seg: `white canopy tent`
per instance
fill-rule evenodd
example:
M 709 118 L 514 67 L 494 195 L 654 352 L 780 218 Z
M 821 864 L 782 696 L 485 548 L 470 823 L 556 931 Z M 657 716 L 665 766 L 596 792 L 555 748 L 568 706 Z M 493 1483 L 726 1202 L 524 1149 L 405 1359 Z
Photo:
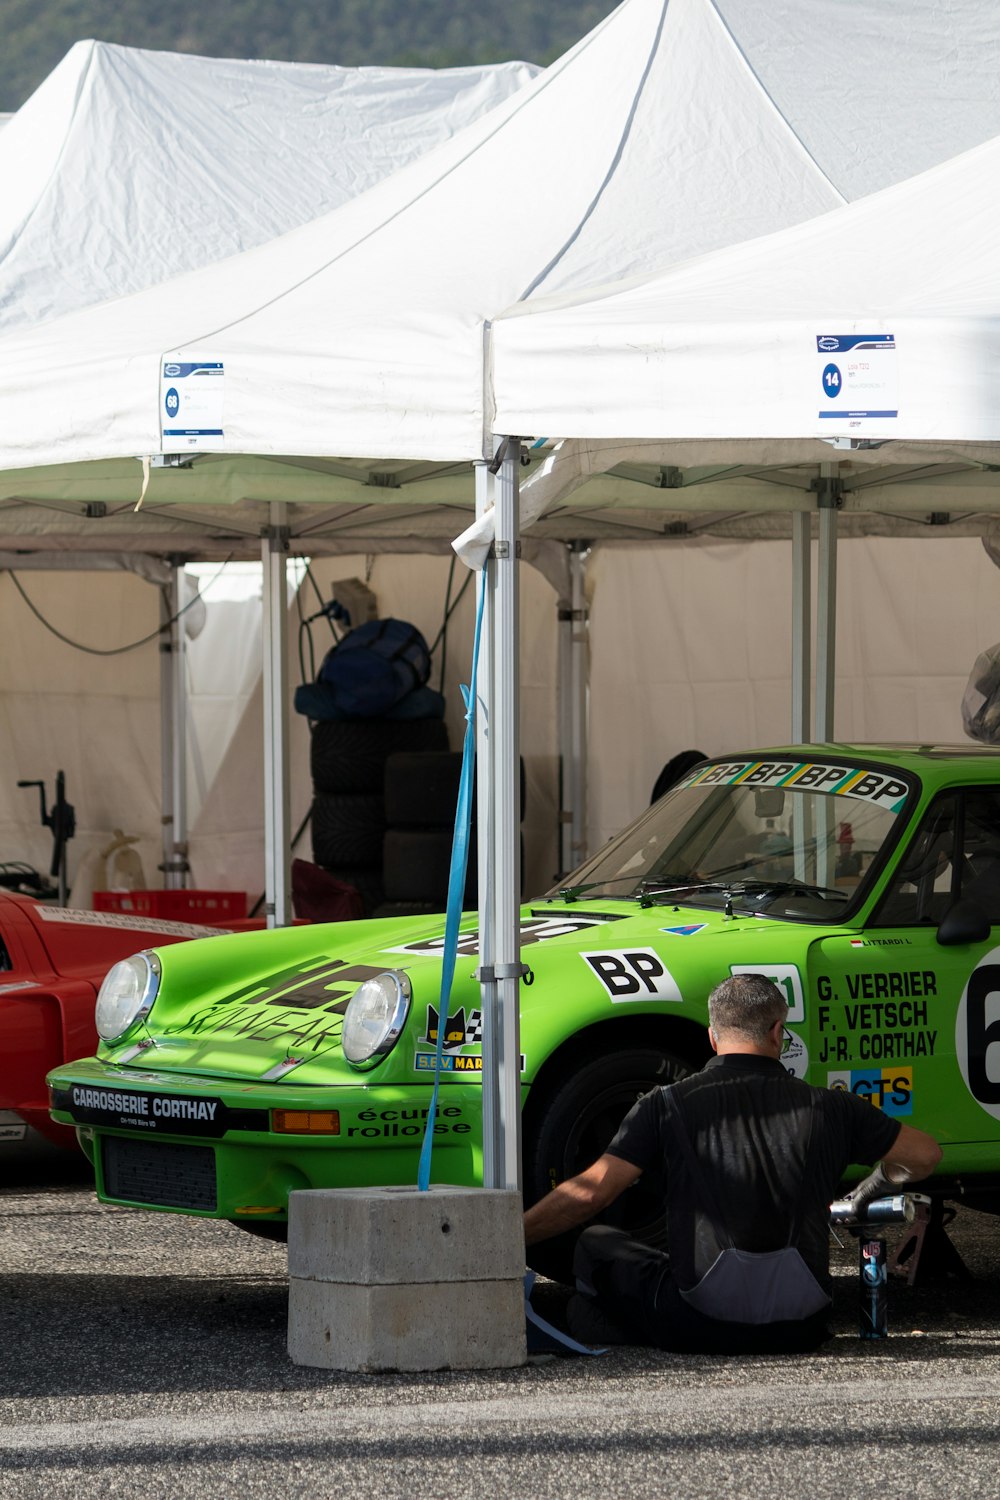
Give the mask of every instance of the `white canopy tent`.
M 343 204 L 481 117 L 540 71 L 524 62 L 446 69 L 335 66 L 212 58 L 136 49 L 89 40 L 78 42 L 11 119 L 0 141 L 0 329 L 7 331 L 133 292 L 262 243 Z
M 1000 218 L 988 189 L 1000 161 L 1000 138 L 893 188 L 805 224 L 646 278 L 513 308 L 494 322 L 492 351 L 497 430 L 559 434 L 569 438 L 536 481 L 531 509 L 537 513 L 572 490 L 582 476 L 628 461 L 679 467 L 694 462 L 699 507 L 729 506 L 753 465 L 758 506 L 771 508 L 767 490 L 782 486 L 783 504 L 807 512 L 820 506 L 827 572 L 821 617 L 823 682 L 816 727 L 821 738 L 832 730 L 834 553 L 837 510 L 900 511 L 917 518 L 970 509 L 987 516 L 1000 510 L 998 293 L 993 272 L 1000 246 Z M 717 455 L 722 472 L 706 475 L 703 465 Z
M 968 143 L 963 132 L 1000 130 L 998 86 L 983 61 L 989 13 L 971 1 L 949 16 L 954 70 L 928 61 L 926 38 L 941 28 L 929 0 L 912 0 L 905 25 L 889 0 L 860 9 L 783 0 L 761 34 L 770 67 L 784 70 L 788 96 L 782 109 L 753 66 L 749 6 L 725 0 L 628 0 L 561 61 L 480 122 L 339 210 L 230 262 L 0 340 L 0 470 L 77 464 L 84 483 L 91 463 L 117 460 L 133 466 L 136 495 L 152 496 L 156 473 L 134 460 L 193 461 L 177 475 L 180 504 L 212 503 L 213 454 L 231 459 L 241 496 L 269 502 L 266 466 L 275 459 L 307 473 L 316 505 L 328 474 L 340 483 L 360 460 L 357 497 L 368 503 L 394 471 L 425 479 L 416 462 L 453 464 L 490 458 L 495 427 L 484 379 L 485 326 L 500 307 L 627 273 L 637 273 L 768 228 L 800 222 L 836 205 L 857 188 L 857 140 L 831 131 L 819 108 L 830 59 L 811 43 L 804 55 L 771 48 L 785 18 L 855 33 L 879 101 L 890 75 L 907 105 L 880 123 L 877 154 L 886 182 Z M 500 467 L 497 540 L 489 583 L 496 600 L 494 726 L 506 735 L 493 784 L 499 897 L 488 914 L 498 947 L 483 957 L 489 983 L 506 989 L 505 1015 L 516 1014 L 516 925 L 513 918 L 516 713 L 514 695 L 517 450 L 506 450 Z M 272 601 L 281 595 L 285 513 L 275 510 L 269 542 Z M 275 606 L 269 709 L 278 731 L 287 706 L 276 691 L 283 611 Z M 947 109 L 956 75 L 976 80 L 977 111 Z M 821 449 L 809 438 L 800 449 L 756 454 L 756 466 L 816 458 Z M 272 850 L 280 845 L 279 777 L 272 778 Z M 917 112 L 935 118 L 935 136 L 912 129 Z M 635 512 L 661 496 L 644 483 Z M 817 159 L 824 139 L 843 170 Z M 346 516 L 339 499 L 328 519 L 336 527 Z M 483 471 L 480 508 L 492 504 Z M 589 498 L 608 511 L 603 486 Z M 23 475 L 8 494 L 18 504 Z M 517 1056 L 509 1034 L 500 1050 Z
M 14 117 L 0 145 L 0 331 L 30 327 L 55 316 L 124 295 L 260 243 L 337 207 L 464 128 L 540 71 L 524 62 L 450 69 L 354 68 L 208 58 L 79 42 Z M 167 521 L 131 516 L 119 535 L 110 534 L 122 500 L 113 476 L 101 467 L 73 489 L 74 503 L 63 509 L 54 474 L 40 492 L 11 476 L 19 498 L 7 513 L 1 565 L 61 572 L 56 598 L 60 619 L 92 620 L 93 570 L 136 572 L 179 602 L 178 557 L 260 557 L 260 529 L 268 515 L 245 514 L 231 526 L 217 516 L 186 524 L 179 510 Z M 13 667 L 5 696 L 20 727 L 7 730 L 8 751 L 16 741 L 21 763 L 43 766 L 52 736 L 79 746 L 69 761 L 70 783 L 87 788 L 90 808 L 102 808 L 114 798 L 93 795 L 109 748 L 100 744 L 100 728 L 116 723 L 115 743 L 142 743 L 142 730 L 120 728 L 129 705 L 107 700 L 104 669 L 90 668 L 102 681 L 87 706 L 70 713 L 65 684 L 75 676 L 9 590 L 5 635 L 23 641 L 34 669 L 25 683 Z M 167 885 L 185 882 L 189 829 L 184 740 L 198 760 L 217 749 L 194 736 L 195 720 L 185 712 L 184 634 L 174 631 L 171 652 L 161 652 L 162 786 L 155 799 Z M 228 715 L 203 697 L 193 706 L 204 733 L 213 739 L 246 699 L 243 622 L 241 631 L 212 633 L 211 679 L 221 652 L 234 688 Z M 23 829 L 29 808 L 12 781 L 0 788 L 0 826 Z M 104 579 L 101 616 L 115 618 L 120 600 L 137 603 L 126 579 Z M 122 796 L 120 821 L 142 828 L 140 797 Z M 118 641 L 143 634 L 121 618 Z M 22 716 L 30 698 L 38 744 Z M 217 501 L 227 500 L 227 484 L 218 476 Z M 104 636 L 85 627 L 79 634 L 93 642 Z M 150 600 L 137 619 L 158 615 Z M 136 674 L 118 672 L 118 683 L 130 682 Z

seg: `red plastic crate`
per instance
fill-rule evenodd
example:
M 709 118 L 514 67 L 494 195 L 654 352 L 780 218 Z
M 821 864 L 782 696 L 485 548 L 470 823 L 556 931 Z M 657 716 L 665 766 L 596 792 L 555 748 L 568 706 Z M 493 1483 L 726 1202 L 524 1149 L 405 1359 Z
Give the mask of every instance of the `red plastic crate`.
M 213 925 L 224 925 L 227 921 L 243 919 L 247 914 L 247 892 L 189 889 L 173 890 L 96 891 L 93 895 L 93 910 Z

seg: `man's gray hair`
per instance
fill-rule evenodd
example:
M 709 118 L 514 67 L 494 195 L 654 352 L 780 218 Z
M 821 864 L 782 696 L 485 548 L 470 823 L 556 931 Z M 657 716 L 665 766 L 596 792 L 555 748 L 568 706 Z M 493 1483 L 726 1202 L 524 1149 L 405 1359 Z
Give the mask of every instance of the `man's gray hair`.
M 709 1021 L 716 1038 L 725 1033 L 735 1034 L 752 1043 L 763 1045 L 776 1022 L 787 1020 L 788 1006 L 784 994 L 771 980 L 756 974 L 738 974 L 724 981 L 710 994 L 708 1002 Z

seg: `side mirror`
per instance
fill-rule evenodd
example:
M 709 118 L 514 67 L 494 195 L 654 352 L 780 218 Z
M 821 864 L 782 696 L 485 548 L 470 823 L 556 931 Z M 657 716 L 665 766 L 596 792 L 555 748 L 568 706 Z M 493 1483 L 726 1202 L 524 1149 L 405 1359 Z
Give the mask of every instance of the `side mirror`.
M 991 924 L 984 910 L 972 899 L 960 899 L 947 911 L 937 931 L 937 942 L 943 946 L 952 946 L 986 941 L 990 936 Z

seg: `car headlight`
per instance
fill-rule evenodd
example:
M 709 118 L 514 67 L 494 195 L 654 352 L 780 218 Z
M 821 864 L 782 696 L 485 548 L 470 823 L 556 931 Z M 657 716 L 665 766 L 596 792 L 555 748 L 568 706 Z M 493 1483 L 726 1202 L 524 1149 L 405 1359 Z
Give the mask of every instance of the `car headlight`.
M 148 1015 L 158 992 L 161 974 L 160 962 L 155 953 L 142 952 L 115 964 L 104 979 L 97 997 L 95 1013 L 96 1028 L 100 1037 L 106 1041 L 112 1041 L 121 1036 L 138 1020 Z
M 402 1030 L 410 1006 L 411 990 L 408 978 L 403 972 L 387 971 L 363 982 L 350 999 L 345 1012 L 342 1036 L 343 1051 L 348 1062 L 359 1067 L 381 1060 L 394 1046 Z

